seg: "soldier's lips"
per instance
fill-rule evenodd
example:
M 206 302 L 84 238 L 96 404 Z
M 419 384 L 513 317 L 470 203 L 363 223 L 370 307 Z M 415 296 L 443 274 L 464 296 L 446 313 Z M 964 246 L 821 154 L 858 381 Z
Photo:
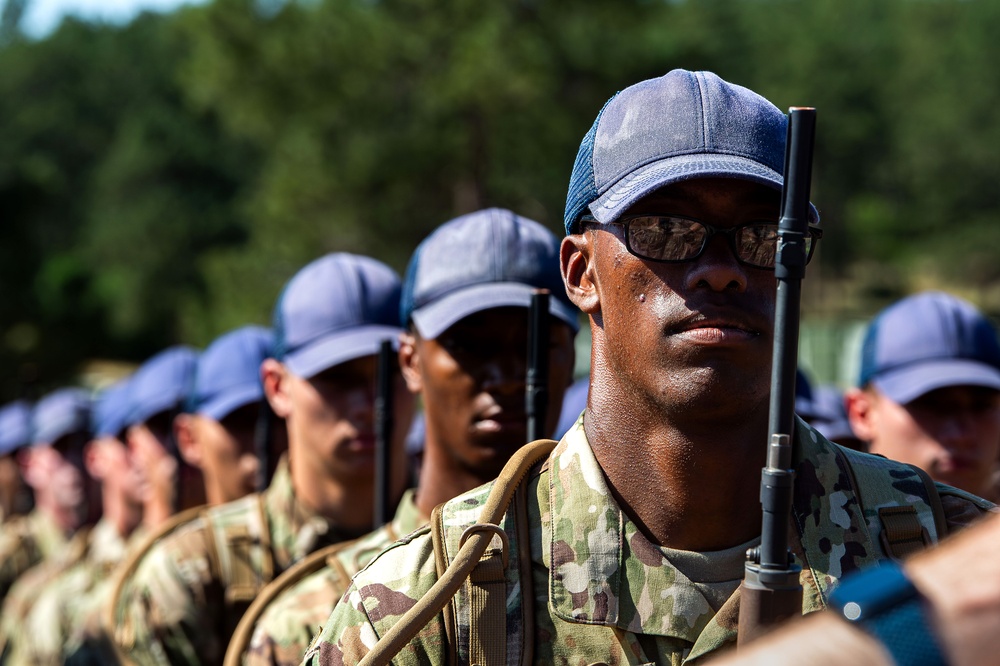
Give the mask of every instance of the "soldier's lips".
M 508 412 L 504 412 L 480 418 L 474 421 L 472 426 L 474 431 L 485 433 L 503 432 L 519 428 L 524 429 L 527 417 L 523 414 L 516 414 Z
M 370 437 L 362 437 L 352 440 L 348 443 L 347 448 L 350 452 L 357 454 L 369 454 L 374 453 L 376 446 L 375 438 L 372 436 Z
M 760 337 L 760 329 L 751 323 L 738 318 L 727 318 L 711 317 L 700 314 L 695 314 L 668 329 L 667 335 L 693 343 L 708 345 L 726 345 L 741 344 L 753 341 Z

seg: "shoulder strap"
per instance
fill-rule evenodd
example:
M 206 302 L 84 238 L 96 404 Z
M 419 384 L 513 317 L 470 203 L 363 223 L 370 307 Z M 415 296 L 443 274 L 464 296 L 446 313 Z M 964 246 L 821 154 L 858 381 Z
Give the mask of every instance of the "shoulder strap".
M 529 533 L 527 521 L 527 471 L 550 454 L 557 443 L 550 440 L 541 440 L 530 445 L 535 447 L 529 469 L 506 468 L 492 485 L 490 492 L 512 497 L 502 517 L 496 521 L 494 532 L 501 542 L 501 548 L 491 546 L 476 563 L 462 587 L 445 608 L 445 624 L 450 646 L 450 659 L 455 663 L 466 663 L 484 666 L 532 663 L 532 641 L 534 622 Z M 481 516 L 475 526 L 461 520 L 457 513 L 463 511 L 461 502 L 449 502 L 436 509 L 432 524 L 432 534 L 438 566 L 447 566 L 456 556 L 470 529 L 485 525 Z
M 240 666 L 247 651 L 258 622 L 265 611 L 281 594 L 311 575 L 320 571 L 325 567 L 330 566 L 337 572 L 341 585 L 345 590 L 350 581 L 350 577 L 334 555 L 358 541 L 353 540 L 328 546 L 312 553 L 295 564 L 264 587 L 240 620 L 227 649 L 223 666 Z
M 494 556 L 489 550 L 499 550 L 501 559 L 509 562 L 506 579 L 509 586 L 513 572 L 515 587 L 518 581 L 516 570 L 512 572 L 518 558 L 507 559 L 509 534 L 516 530 L 500 528 L 517 488 L 535 464 L 548 456 L 557 444 L 551 440 L 539 440 L 523 446 L 509 460 L 497 481 L 445 503 L 445 507 L 469 501 L 476 503 L 477 521 L 470 524 L 468 519 L 469 509 L 466 503 L 466 516 L 455 525 L 450 525 L 446 515 L 431 524 L 443 521 L 442 528 L 443 538 L 436 541 L 436 549 L 443 548 L 448 566 L 431 588 L 389 628 L 367 655 L 359 662 L 360 666 L 389 663 L 402 648 L 461 591 L 470 575 L 482 559 Z M 458 636 L 455 641 L 462 662 L 467 661 L 467 654 L 463 655 L 462 615 L 455 613 Z M 510 632 L 506 644 L 523 642 L 520 635 L 521 623 L 515 620 L 513 624 L 506 622 Z M 453 545 L 454 530 L 463 524 L 467 525 Z M 452 557 L 448 555 L 456 545 L 457 550 Z M 442 558 L 435 552 L 436 562 Z M 499 540 L 500 548 L 494 546 Z
M 203 515 L 208 527 L 210 558 L 224 589 L 225 603 L 229 608 L 240 608 L 240 615 L 264 587 L 274 579 L 274 569 L 268 521 L 262 494 L 254 494 L 229 503 L 206 510 Z
M 895 560 L 901 560 L 940 540 L 946 533 L 943 508 L 936 487 L 924 471 L 914 466 L 889 460 L 883 457 L 834 446 L 837 455 L 844 461 L 860 507 L 869 529 L 886 556 Z
M 134 630 L 126 615 L 119 618 L 117 612 L 123 601 L 123 596 L 128 582 L 135 574 L 140 564 L 153 546 L 158 542 L 175 531 L 180 527 L 198 517 L 205 507 L 197 506 L 174 515 L 147 536 L 125 560 L 115 575 L 107 605 L 105 606 L 102 620 L 106 634 L 113 638 L 112 642 L 120 663 L 128 665 L 135 663 L 128 656 L 135 644 Z

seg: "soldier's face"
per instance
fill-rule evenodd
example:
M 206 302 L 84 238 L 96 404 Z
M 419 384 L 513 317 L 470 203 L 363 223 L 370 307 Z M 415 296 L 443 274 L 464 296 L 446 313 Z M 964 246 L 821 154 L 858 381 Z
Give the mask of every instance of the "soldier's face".
M 367 356 L 335 366 L 307 380 L 290 374 L 288 387 L 291 409 L 286 418 L 289 438 L 289 448 L 294 456 L 297 451 L 314 458 L 317 472 L 351 485 L 373 483 L 375 448 L 374 410 L 376 373 L 376 356 Z M 397 372 L 393 403 L 394 411 L 393 449 L 402 466 L 403 440 L 412 417 L 413 399 L 405 389 Z
M 528 317 L 526 308 L 509 307 L 486 310 L 463 319 L 432 340 L 414 338 L 416 354 L 412 364 L 413 372 L 407 375 L 410 389 L 423 395 L 429 440 L 432 436 L 460 466 L 485 478 L 494 478 L 513 453 L 527 442 L 525 398 Z M 549 402 L 545 432 L 550 435 L 555 429 L 564 392 L 570 381 L 574 360 L 572 331 L 565 323 L 553 320 L 550 333 Z
M 199 466 L 204 476 L 207 492 L 212 501 L 225 502 L 237 499 L 254 491 L 258 466 L 258 457 L 255 450 L 254 440 L 260 405 L 256 403 L 238 409 L 227 415 L 220 421 L 203 416 L 195 416 L 192 420 L 192 429 L 200 455 Z
M 922 467 L 935 480 L 981 495 L 991 491 L 991 475 L 1000 454 L 1000 392 L 982 387 L 953 386 L 932 391 L 904 405 L 897 404 L 886 396 L 871 390 L 865 392 L 871 403 L 865 419 L 870 452 Z
M 129 426 L 127 433 L 127 441 L 130 457 L 135 467 L 139 481 L 139 493 L 144 502 L 152 501 L 153 496 L 169 499 L 173 497 L 177 468 L 177 461 L 170 453 L 168 445 L 171 420 L 168 414 L 157 415 L 146 422 Z
M 596 227 L 564 242 L 562 269 L 573 294 L 572 253 L 580 248 L 587 258 L 584 279 L 587 297 L 573 297 L 591 317 L 594 328 L 595 360 L 606 367 L 595 368 L 596 374 L 611 372 L 636 404 L 656 405 L 656 409 L 696 410 L 709 420 L 717 409 L 726 414 L 766 404 L 769 392 L 775 289 L 774 271 L 739 264 L 724 236 L 713 236 L 701 257 L 685 263 L 657 263 L 629 254 L 624 241 L 624 229 L 619 226 Z M 729 228 L 755 220 L 778 220 L 781 195 L 773 189 L 746 181 L 727 179 L 697 179 L 664 188 L 637 202 L 626 214 L 674 214 L 697 219 L 720 228 Z

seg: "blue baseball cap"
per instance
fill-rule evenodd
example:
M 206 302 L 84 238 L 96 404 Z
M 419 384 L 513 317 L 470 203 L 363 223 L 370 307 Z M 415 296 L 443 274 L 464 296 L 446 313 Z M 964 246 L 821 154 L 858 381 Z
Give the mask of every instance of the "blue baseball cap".
M 219 421 L 243 406 L 263 400 L 264 394 L 260 376 L 260 364 L 272 354 L 273 336 L 269 329 L 257 326 L 247 326 L 228 333 L 218 338 L 203 351 L 198 362 L 194 388 L 188 404 L 189 411 Z
M 344 253 L 334 253 L 313 261 L 298 272 L 285 287 L 277 303 L 274 315 L 275 356 L 297 375 L 308 378 L 336 365 L 358 358 L 376 354 L 382 340 L 391 339 L 396 345 L 402 329 L 399 324 L 400 279 L 396 272 L 381 262 L 367 257 Z
M 897 403 L 905 404 L 937 388 L 959 385 L 980 386 L 1000 390 L 1000 346 L 995 328 L 976 308 L 964 300 L 942 292 L 925 292 L 904 299 L 886 308 L 874 318 L 864 337 L 859 385 L 864 386 L 870 383 Z
M 32 442 L 36 445 L 51 444 L 63 437 L 77 433 L 89 433 L 92 402 L 90 395 L 86 390 L 77 388 L 66 388 L 54 392 L 41 399 L 36 405 L 32 414 Z
M 126 426 L 139 424 L 163 412 L 177 410 L 183 406 L 192 389 L 198 355 L 197 351 L 187 346 L 175 346 L 162 351 L 145 362 L 135 373 L 130 383 L 128 415 L 126 419 Z
M 111 437 L 119 437 L 126 426 L 130 405 L 130 381 L 127 377 L 106 388 L 99 394 L 92 416 L 92 432 L 96 438 Z
M 0 455 L 6 455 L 31 443 L 32 439 L 32 430 L 31 425 L 32 407 L 27 401 L 16 401 L 0 407 Z
M 815 388 L 813 398 L 813 402 L 815 413 L 811 425 L 828 439 L 834 441 L 856 438 L 850 425 L 842 392 L 837 387 L 830 385 L 822 385 Z
M 605 105 L 582 142 L 573 168 L 564 216 L 566 234 L 576 233 L 580 217 L 588 211 L 600 224 L 616 221 L 629 207 L 647 195 L 664 186 L 691 179 L 717 177 L 747 180 L 781 190 L 787 123 L 785 114 L 763 97 L 746 88 L 726 82 L 711 72 L 693 72 L 677 69 L 661 77 L 640 82 L 616 94 Z M 818 212 L 810 205 L 810 216 L 818 222 Z
M 550 313 L 577 331 L 579 312 L 568 299 L 561 276 L 559 260 L 559 240 L 542 225 L 505 209 L 491 208 L 459 217 L 445 223 L 419 244 L 411 260 L 405 277 L 400 315 L 404 325 L 412 321 L 423 338 L 434 339 L 458 321 L 477 312 L 500 307 L 514 306 L 529 307 L 532 293 L 541 288 L 551 291 Z

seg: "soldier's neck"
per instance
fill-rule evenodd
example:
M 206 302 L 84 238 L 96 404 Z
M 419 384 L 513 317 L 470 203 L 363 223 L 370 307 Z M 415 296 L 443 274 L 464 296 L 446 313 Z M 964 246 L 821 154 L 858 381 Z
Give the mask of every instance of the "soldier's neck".
M 425 442 L 424 457 L 421 467 L 416 496 L 417 507 L 423 515 L 429 516 L 434 507 L 492 480 L 493 476 L 478 474 L 456 463 L 452 457 L 434 442 L 433 434 L 428 430 Z
M 345 480 L 332 478 L 324 473 L 324 467 L 304 456 L 299 461 L 298 456 L 290 455 L 289 460 L 291 479 L 296 500 L 309 511 L 324 518 L 344 532 L 362 534 L 372 528 L 374 509 L 374 492 L 371 476 L 358 475 L 353 485 L 347 484 Z
M 142 519 L 142 507 L 123 496 L 120 490 L 104 486 L 102 492 L 103 518 L 113 525 L 119 536 L 126 538 L 133 532 Z
M 668 419 L 654 420 L 635 413 L 651 410 L 624 410 L 592 399 L 585 422 L 586 433 L 613 495 L 623 510 L 652 541 L 673 549 L 703 552 L 722 550 L 744 543 L 758 536 L 761 528 L 760 471 L 764 461 L 767 418 L 765 414 L 744 413 L 728 421 L 715 418 L 705 423 L 671 423 Z M 622 414 L 630 413 L 632 418 L 623 419 Z

